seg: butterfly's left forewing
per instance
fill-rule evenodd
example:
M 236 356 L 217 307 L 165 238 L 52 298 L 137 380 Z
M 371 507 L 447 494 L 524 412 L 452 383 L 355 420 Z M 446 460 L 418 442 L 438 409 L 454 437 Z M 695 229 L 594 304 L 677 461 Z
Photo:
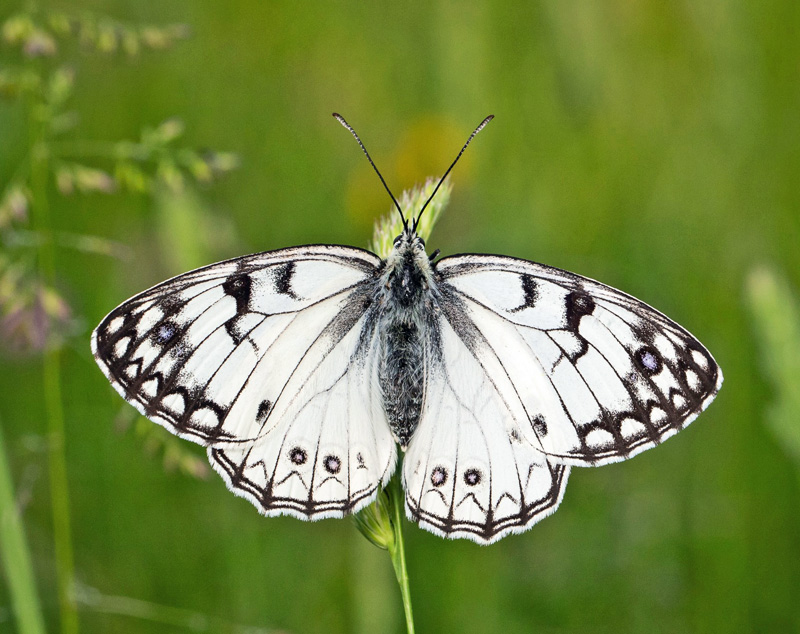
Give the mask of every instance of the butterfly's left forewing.
M 375 386 L 373 338 L 365 324 L 371 285 L 380 260 L 371 253 L 351 248 L 320 245 L 262 253 L 212 265 L 171 279 L 129 300 L 110 313 L 95 330 L 91 346 L 99 364 L 116 389 L 142 413 L 177 434 L 209 447 L 209 458 L 235 493 L 245 496 L 267 514 L 289 513 L 306 519 L 341 515 L 367 503 L 391 472 L 396 453 Z
M 447 257 L 436 264 L 441 286 L 475 329 L 484 344 L 477 349 L 478 360 L 504 389 L 506 400 L 520 404 L 526 424 L 522 427 L 525 438 L 559 463 L 578 465 L 598 465 L 625 459 L 666 439 L 690 423 L 713 400 L 722 382 L 722 372 L 707 349 L 682 327 L 639 300 L 588 278 L 523 260 L 499 256 L 467 255 Z

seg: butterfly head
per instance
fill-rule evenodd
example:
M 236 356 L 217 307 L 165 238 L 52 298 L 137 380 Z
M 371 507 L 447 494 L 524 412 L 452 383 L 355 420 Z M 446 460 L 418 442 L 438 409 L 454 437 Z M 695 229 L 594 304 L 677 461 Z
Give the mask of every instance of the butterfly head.
M 420 249 L 424 254 L 425 248 L 425 243 L 421 236 L 416 231 L 411 223 L 406 222 L 403 231 L 393 239 L 393 250 L 412 248 Z
M 426 252 L 424 240 L 410 227 L 406 227 L 394 240 L 392 249 L 385 261 L 384 277 L 385 281 L 385 287 L 389 292 L 390 297 L 401 306 L 410 306 L 418 301 L 433 286 L 433 270 Z
M 414 266 L 420 268 L 429 267 L 429 261 L 426 252 L 425 241 L 409 225 L 393 240 L 393 247 L 387 259 L 387 264 L 397 266 Z

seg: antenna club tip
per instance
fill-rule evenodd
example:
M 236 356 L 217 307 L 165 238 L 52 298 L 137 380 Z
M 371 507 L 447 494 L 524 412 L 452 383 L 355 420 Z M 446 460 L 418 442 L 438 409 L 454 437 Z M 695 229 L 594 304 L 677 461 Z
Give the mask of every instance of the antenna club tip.
M 332 115 L 339 123 L 355 135 L 354 131 L 351 127 L 346 121 L 343 116 L 336 112 L 333 112 Z M 358 139 L 357 134 L 356 137 Z
M 480 131 L 490 122 L 494 119 L 495 115 L 492 114 L 484 118 L 475 131 L 475 133 L 479 132 Z

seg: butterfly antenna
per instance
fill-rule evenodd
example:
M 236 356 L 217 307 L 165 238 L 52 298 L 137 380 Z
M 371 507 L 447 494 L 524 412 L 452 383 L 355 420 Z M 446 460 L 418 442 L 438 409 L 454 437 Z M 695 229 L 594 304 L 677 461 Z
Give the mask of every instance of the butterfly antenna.
M 494 115 L 489 115 L 479 124 L 469 137 L 459 153 L 448 169 L 440 179 L 432 193 L 422 207 L 418 215 L 413 223 L 412 229 L 415 233 L 423 213 L 433 198 L 444 181 L 458 161 L 472 140 L 494 117 Z
M 363 143 L 355 131 L 339 113 L 332 113 L 332 116 L 338 120 L 354 137 L 369 161 L 392 200 L 402 220 L 404 228 L 408 229 L 408 222 L 403 213 L 399 204 L 389 188 L 381 174 L 371 158 Z

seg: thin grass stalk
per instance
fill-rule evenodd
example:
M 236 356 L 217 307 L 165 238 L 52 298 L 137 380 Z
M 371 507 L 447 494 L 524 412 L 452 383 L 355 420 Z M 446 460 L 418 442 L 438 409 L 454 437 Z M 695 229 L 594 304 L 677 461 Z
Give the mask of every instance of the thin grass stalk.
M 7 582 L 14 616 L 20 634 L 45 634 L 44 621 L 42 614 L 29 552 L 18 507 L 15 500 L 13 483 L 2 431 L 0 424 L 0 557 L 2 561 Z
M 407 633 L 414 634 L 415 629 L 414 625 L 408 573 L 406 564 L 403 531 L 402 526 L 403 520 L 404 498 L 400 474 L 397 474 L 392 480 L 387 490 L 390 506 L 391 520 L 394 530 L 394 540 L 387 546 L 401 592 L 405 618 Z
M 48 445 L 48 466 L 52 512 L 58 600 L 62 634 L 78 634 L 77 608 L 72 591 L 74 571 L 70 524 L 69 501 L 65 449 L 64 416 L 61 385 L 60 352 L 57 346 L 48 345 L 43 358 L 43 383 Z M 32 214 L 43 240 L 38 252 L 40 273 L 45 281 L 51 285 L 55 283 L 55 255 L 47 189 L 49 172 L 49 155 L 45 140 L 46 136 L 45 127 L 37 117 L 40 110 L 35 102 L 29 105 L 31 138 L 31 168 Z

